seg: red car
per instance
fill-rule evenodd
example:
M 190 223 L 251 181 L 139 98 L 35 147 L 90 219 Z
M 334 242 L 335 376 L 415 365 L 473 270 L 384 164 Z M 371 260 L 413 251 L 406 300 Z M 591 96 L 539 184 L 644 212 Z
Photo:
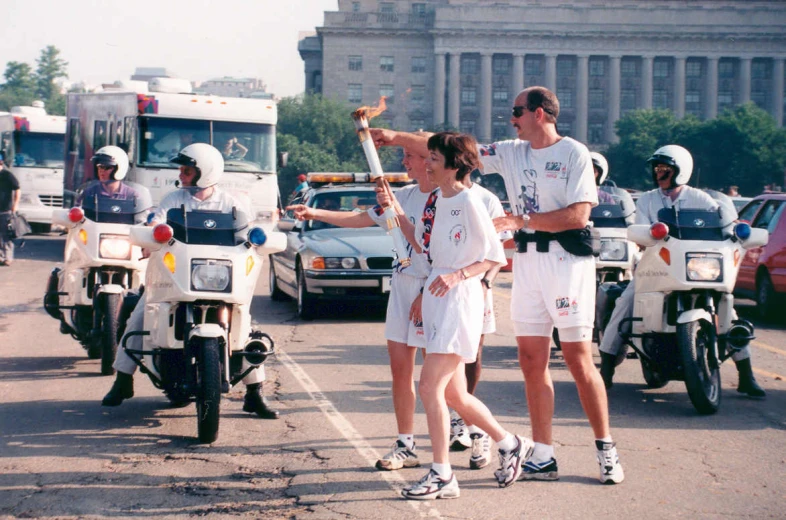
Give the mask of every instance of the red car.
M 754 299 L 761 316 L 772 319 L 779 313 L 778 305 L 786 291 L 786 217 L 783 212 L 786 208 L 786 193 L 768 193 L 757 196 L 739 211 L 739 219 L 747 221 L 755 228 L 767 229 L 769 233 L 769 243 L 765 246 L 748 250 L 743 258 L 735 287 L 735 295 Z

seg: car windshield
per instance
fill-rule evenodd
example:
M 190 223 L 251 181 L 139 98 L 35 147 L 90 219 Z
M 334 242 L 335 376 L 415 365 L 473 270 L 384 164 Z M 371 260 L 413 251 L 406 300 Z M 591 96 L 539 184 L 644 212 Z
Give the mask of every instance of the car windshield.
M 592 208 L 590 218 L 596 227 L 607 227 L 623 228 L 633 223 L 635 211 L 635 204 L 630 194 L 625 190 L 611 186 L 601 186 L 598 189 L 599 206 Z
M 374 191 L 370 189 L 368 190 L 349 191 L 329 193 L 320 193 L 314 196 L 308 206 L 318 209 L 324 209 L 334 211 L 349 211 L 362 212 L 371 208 L 376 205 L 376 196 Z M 332 228 L 336 226 L 318 221 L 309 221 L 308 229 L 314 230 Z
M 147 214 L 152 205 L 152 200 L 149 190 L 144 186 L 130 182 L 122 182 L 118 191 L 110 194 L 99 181 L 92 181 L 79 191 L 78 205 L 81 205 L 87 219 L 97 222 L 127 224 L 132 225 L 146 221 Z
M 15 132 L 15 142 L 16 154 L 14 157 L 14 166 L 19 167 L 46 168 L 64 168 L 65 142 L 65 134 L 49 133 L 23 132 Z
M 187 145 L 195 143 L 204 143 L 211 144 L 221 152 L 225 161 L 225 171 L 234 172 L 274 172 L 276 164 L 275 145 L 275 128 L 268 124 L 233 122 L 225 122 L 154 117 L 142 117 L 140 121 L 140 134 L 139 165 L 176 169 L 176 166 L 168 161 Z

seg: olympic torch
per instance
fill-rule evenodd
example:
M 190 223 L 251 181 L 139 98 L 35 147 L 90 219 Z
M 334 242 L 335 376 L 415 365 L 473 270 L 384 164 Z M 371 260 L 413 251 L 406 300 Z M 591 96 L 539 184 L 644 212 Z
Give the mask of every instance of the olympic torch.
M 384 187 L 384 176 L 378 154 L 370 135 L 368 121 L 386 109 L 385 102 L 385 97 L 381 97 L 379 106 L 375 108 L 369 107 L 360 107 L 352 113 L 353 120 L 368 163 L 370 168 L 370 179 L 376 182 L 378 187 Z M 395 211 L 392 206 L 383 207 L 383 216 L 388 232 L 393 238 L 396 253 L 401 267 L 407 267 L 412 263 L 408 255 L 407 241 L 403 234 Z

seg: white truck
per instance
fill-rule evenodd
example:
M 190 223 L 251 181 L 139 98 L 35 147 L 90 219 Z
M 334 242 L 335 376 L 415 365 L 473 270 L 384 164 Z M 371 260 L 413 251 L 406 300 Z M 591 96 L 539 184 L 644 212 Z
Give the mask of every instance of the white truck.
M 188 144 L 201 142 L 213 145 L 225 156 L 225 172 L 218 186 L 240 197 L 251 207 L 255 221 L 270 230 L 277 220 L 279 194 L 276 167 L 284 164 L 285 157 L 276 155 L 276 134 L 277 108 L 274 100 L 224 97 L 194 94 L 188 81 L 168 78 L 154 78 L 149 83 L 131 82 L 99 93 L 69 94 L 67 112 L 68 119 L 65 182 L 66 204 L 72 204 L 75 191 L 93 178 L 94 174 L 90 160 L 94 151 L 106 145 L 115 145 L 127 150 L 131 164 L 127 179 L 149 188 L 155 206 L 166 193 L 176 188 L 179 169 L 168 160 Z
M 19 181 L 22 194 L 18 210 L 27 219 L 34 231 L 48 231 L 51 227 L 52 211 L 63 206 L 63 176 L 66 121 L 66 117 L 47 114 L 42 101 L 34 101 L 31 106 L 18 106 L 12 107 L 9 115 L 13 118 L 14 127 L 11 142 L 7 145 L 4 137 L 4 149 L 8 146 L 6 153 L 6 164 Z

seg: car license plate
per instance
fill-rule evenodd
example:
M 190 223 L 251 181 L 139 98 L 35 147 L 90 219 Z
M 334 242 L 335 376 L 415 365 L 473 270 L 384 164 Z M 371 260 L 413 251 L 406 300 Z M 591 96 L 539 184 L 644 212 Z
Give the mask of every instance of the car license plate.
M 391 286 L 391 277 L 382 277 L 381 282 L 382 293 L 386 293 L 390 292 Z

